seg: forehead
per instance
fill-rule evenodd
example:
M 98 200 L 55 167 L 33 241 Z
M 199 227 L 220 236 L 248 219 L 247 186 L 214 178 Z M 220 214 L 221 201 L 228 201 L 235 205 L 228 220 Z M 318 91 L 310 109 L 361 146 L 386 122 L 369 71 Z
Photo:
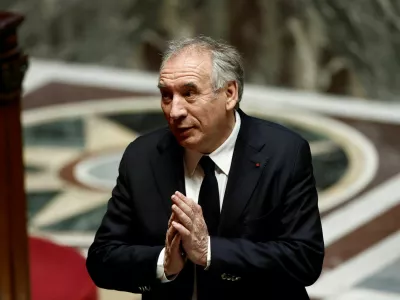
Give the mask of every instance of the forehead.
M 167 60 L 163 67 L 160 71 L 160 83 L 166 85 L 173 85 L 182 83 L 182 84 L 188 81 L 201 83 L 205 83 L 210 81 L 212 73 L 212 64 L 211 53 L 204 51 L 188 50 L 174 56 Z

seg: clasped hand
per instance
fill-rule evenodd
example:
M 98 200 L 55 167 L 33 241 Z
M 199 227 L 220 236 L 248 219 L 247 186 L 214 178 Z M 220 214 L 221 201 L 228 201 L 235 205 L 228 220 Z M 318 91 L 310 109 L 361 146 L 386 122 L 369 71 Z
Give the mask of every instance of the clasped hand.
M 201 208 L 197 203 L 178 192 L 176 192 L 171 198 L 173 202 L 172 209 L 172 214 L 169 221 L 166 239 L 164 266 L 165 274 L 167 275 L 177 274 L 183 269 L 185 257 L 181 254 L 180 244 L 182 241 L 182 245 L 188 259 L 189 259 L 194 263 L 205 267 L 207 264 L 208 240 L 208 232 Z

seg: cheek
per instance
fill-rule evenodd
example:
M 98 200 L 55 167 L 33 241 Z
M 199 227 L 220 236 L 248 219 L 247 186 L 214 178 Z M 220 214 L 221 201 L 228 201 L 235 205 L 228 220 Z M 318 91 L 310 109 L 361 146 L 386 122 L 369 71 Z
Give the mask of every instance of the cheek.
M 170 107 L 168 105 L 162 104 L 161 103 L 161 108 L 163 112 L 166 119 L 169 120 L 170 112 Z
M 199 109 L 193 110 L 191 114 L 190 113 L 191 118 L 193 118 L 195 123 L 199 128 L 202 131 L 208 127 L 209 125 L 212 112 L 203 108 Z
M 202 115 L 202 116 L 199 120 L 198 118 L 199 126 L 199 132 L 202 134 L 208 135 L 214 131 L 215 129 L 212 113 L 211 111 L 210 113 Z
M 215 130 L 216 126 L 224 113 L 224 108 L 220 106 L 222 105 L 216 103 L 215 105 L 211 105 L 206 107 L 204 110 L 202 115 L 203 119 L 203 124 L 207 129 L 208 130 Z
M 218 122 L 219 117 L 224 110 L 224 106 L 218 101 L 213 100 L 208 98 L 204 99 L 200 99 L 193 104 L 188 107 L 188 115 L 195 123 L 200 131 L 205 132 L 209 132 L 214 130 L 215 126 Z

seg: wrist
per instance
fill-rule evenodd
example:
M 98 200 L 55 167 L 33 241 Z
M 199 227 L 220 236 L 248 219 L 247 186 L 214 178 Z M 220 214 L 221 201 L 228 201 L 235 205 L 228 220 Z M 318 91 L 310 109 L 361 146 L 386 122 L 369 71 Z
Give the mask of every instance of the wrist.
M 179 274 L 180 272 L 180 270 L 179 270 L 175 268 L 175 269 L 173 268 L 172 270 L 165 267 L 164 268 L 164 273 L 167 278 L 169 277 L 173 277 Z
M 173 275 L 173 271 L 172 273 L 171 270 L 169 270 L 164 264 L 164 272 L 165 276 L 168 276 L 166 277 Z
M 165 277 L 169 280 L 172 278 L 173 278 L 178 274 L 169 274 L 165 273 Z

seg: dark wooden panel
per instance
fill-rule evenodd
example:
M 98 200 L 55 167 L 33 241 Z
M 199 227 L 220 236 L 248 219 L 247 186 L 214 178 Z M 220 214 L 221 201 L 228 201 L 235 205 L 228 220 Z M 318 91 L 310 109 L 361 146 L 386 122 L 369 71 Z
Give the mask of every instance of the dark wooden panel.
M 0 299 L 9 300 L 13 299 L 12 292 L 12 288 L 11 273 L 12 275 L 11 262 L 10 234 L 9 225 L 9 192 L 7 182 L 7 177 L 6 170 L 8 162 L 7 161 L 6 150 L 7 146 L 6 124 L 7 119 L 4 116 L 4 107 L 0 107 L 0 235 L 1 239 L 0 254 Z
M 24 184 L 24 174 L 22 148 L 20 113 L 20 101 L 16 105 L 10 106 L 8 117 L 8 151 L 10 155 L 9 164 L 9 182 L 10 198 L 8 199 L 10 203 L 10 232 L 12 252 L 12 262 L 13 274 L 15 279 L 14 288 L 15 299 L 22 300 L 29 299 L 29 275 L 28 247 L 26 217 L 26 202 Z
M 20 114 L 21 92 L 21 87 L 27 64 L 27 59 L 18 49 L 16 30 L 23 20 L 22 16 L 5 12 L 0 12 L 0 165 L 0 235 L 2 239 L 0 249 L 0 300 L 29 300 L 30 296 L 29 283 L 29 270 L 26 223 L 26 204 L 23 179 L 22 143 Z

